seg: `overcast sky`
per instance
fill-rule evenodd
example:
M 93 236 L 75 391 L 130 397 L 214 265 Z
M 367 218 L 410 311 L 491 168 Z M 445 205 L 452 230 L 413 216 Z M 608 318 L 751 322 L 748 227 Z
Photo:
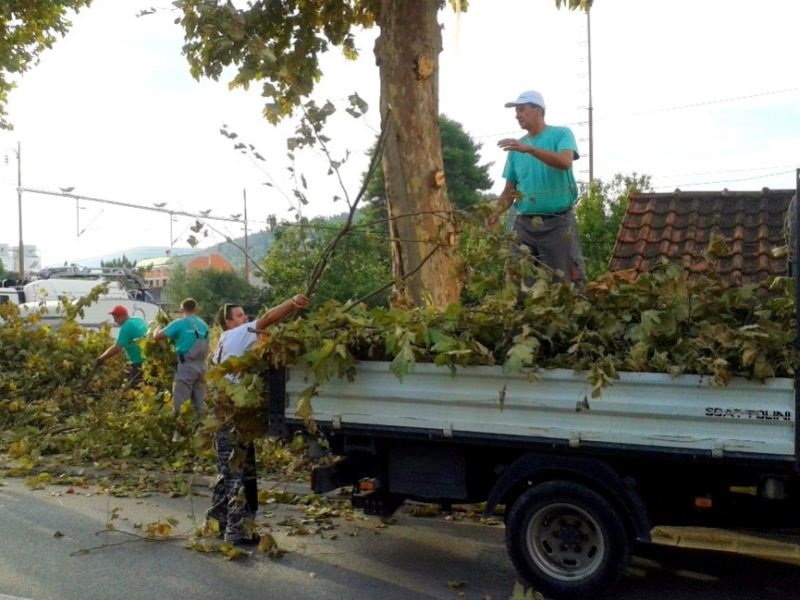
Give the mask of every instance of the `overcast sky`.
M 16 130 L 0 133 L 0 148 L 9 161 L 0 162 L 0 243 L 18 244 L 15 144 L 21 143 L 23 187 L 50 190 L 74 186 L 76 194 L 147 206 L 164 202 L 173 210 L 224 215 L 241 213 L 246 188 L 251 232 L 263 228 L 267 216 L 289 217 L 293 184 L 288 175 L 285 140 L 295 123 L 272 127 L 259 116 L 263 102 L 257 90 L 230 92 L 225 82 L 194 81 L 180 52 L 183 35 L 168 1 L 160 13 L 137 19 L 136 13 L 160 0 L 94 0 L 93 6 L 74 18 L 74 28 L 22 78 L 10 98 L 9 113 Z M 591 16 L 595 176 L 605 180 L 618 172 L 651 174 L 655 190 L 794 188 L 794 169 L 800 166 L 800 71 L 796 63 L 800 3 L 795 0 L 672 0 L 597 0 Z M 584 157 L 574 164 L 578 180 L 588 179 L 588 73 L 585 14 L 556 11 L 553 0 L 472 0 L 469 12 L 456 19 L 449 7 L 442 12 L 444 45 L 440 73 L 440 109 L 482 145 L 482 163 L 492 162 L 493 192 L 501 191 L 504 154 L 495 147 L 501 137 L 520 135 L 512 110 L 502 106 L 524 89 L 539 89 L 547 101 L 547 123 L 572 126 Z M 77 211 L 74 200 L 27 193 L 23 195 L 23 240 L 39 247 L 45 265 L 120 251 L 131 246 L 171 244 L 184 245 L 192 220 L 158 214 L 83 201 Z M 359 35 L 360 60 L 349 64 L 334 53 L 324 63 L 325 76 L 313 97 L 341 103 L 355 91 L 372 107 L 365 118 L 356 120 L 342 113 L 329 132 L 336 155 L 351 154 L 344 171 L 348 193 L 355 194 L 379 125 L 378 106 L 379 78 L 372 51 L 376 30 Z M 298 166 L 309 182 L 311 203 L 302 209 L 307 216 L 342 212 L 345 207 L 331 198 L 340 195 L 319 156 L 302 156 Z M 232 142 L 218 132 L 224 124 L 268 159 L 259 165 L 232 149 Z M 219 222 L 205 244 L 242 233 L 242 226 Z

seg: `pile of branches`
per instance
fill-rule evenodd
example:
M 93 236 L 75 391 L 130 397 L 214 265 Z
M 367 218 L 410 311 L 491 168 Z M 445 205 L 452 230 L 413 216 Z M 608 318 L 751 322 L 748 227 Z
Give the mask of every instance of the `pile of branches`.
M 466 365 L 500 365 L 509 373 L 527 372 L 533 376 L 538 369 L 565 368 L 585 372 L 597 395 L 623 371 L 668 373 L 674 376 L 688 373 L 710 376 L 717 385 L 726 385 L 734 376 L 758 380 L 793 376 L 798 363 L 798 353 L 794 345 L 796 333 L 793 282 L 783 277 L 775 280 L 768 296 L 758 294 L 755 287 L 728 288 L 715 275 L 693 278 L 682 268 L 667 262 L 633 280 L 612 275 L 590 284 L 586 291 L 555 281 L 546 273 L 521 273 L 520 282 L 528 275 L 537 276 L 529 286 L 508 281 L 499 290 L 470 305 L 454 304 L 445 308 L 386 309 L 327 302 L 307 317 L 279 326 L 249 355 L 222 370 L 252 376 L 268 367 L 299 364 L 311 369 L 320 384 L 333 377 L 353 378 L 361 360 L 391 361 L 391 370 L 401 379 L 418 361 L 448 366 L 455 370 Z

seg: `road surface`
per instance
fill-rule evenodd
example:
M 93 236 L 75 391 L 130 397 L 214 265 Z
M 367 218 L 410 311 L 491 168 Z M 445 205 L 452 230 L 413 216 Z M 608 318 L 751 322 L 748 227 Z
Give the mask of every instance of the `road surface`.
M 258 519 L 263 531 L 271 531 L 279 547 L 287 552 L 277 559 L 256 552 L 249 558 L 228 561 L 219 553 L 202 553 L 186 548 L 186 541 L 202 518 L 209 497 L 171 498 L 162 495 L 143 498 L 120 498 L 96 493 L 90 488 L 52 486 L 31 491 L 20 479 L 0 479 L 0 596 L 42 600 L 63 600 L 187 598 L 198 600 L 262 597 L 278 600 L 330 599 L 399 600 L 508 600 L 517 578 L 505 552 L 502 525 L 485 525 L 460 513 L 455 519 L 413 516 L 406 507 L 388 524 L 345 511 L 344 515 L 327 519 L 328 506 L 307 508 L 298 504 L 270 503 L 261 508 Z M 608 595 L 616 600 L 763 600 L 800 598 L 800 566 L 732 555 L 650 546 L 639 550 L 627 577 Z M 170 519 L 177 520 L 168 540 L 152 542 L 140 540 L 149 524 Z M 800 548 L 787 544 L 787 558 Z M 104 532 L 109 521 L 118 531 Z

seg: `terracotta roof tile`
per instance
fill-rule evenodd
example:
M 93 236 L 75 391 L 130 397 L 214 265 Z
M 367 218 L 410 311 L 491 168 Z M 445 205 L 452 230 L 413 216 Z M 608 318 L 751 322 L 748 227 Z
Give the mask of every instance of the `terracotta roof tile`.
M 714 268 L 729 285 L 740 285 L 754 283 L 765 286 L 771 277 L 786 274 L 786 257 L 772 257 L 772 249 L 786 245 L 783 227 L 786 211 L 794 190 L 764 190 L 752 192 L 734 192 L 726 190 L 718 192 L 692 192 L 654 193 L 631 196 L 628 208 L 621 225 L 611 262 L 611 271 L 631 270 L 639 273 L 647 271 L 663 256 L 696 274 L 705 273 L 711 266 L 703 255 L 713 234 L 722 236 L 731 250 L 731 256 L 717 259 Z

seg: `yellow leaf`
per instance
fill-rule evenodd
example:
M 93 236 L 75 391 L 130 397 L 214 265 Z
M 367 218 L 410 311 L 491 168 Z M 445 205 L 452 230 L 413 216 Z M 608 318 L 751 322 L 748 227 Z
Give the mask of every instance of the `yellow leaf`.
M 235 560 L 239 558 L 246 557 L 250 557 L 250 552 L 247 551 L 228 543 L 224 543 L 219 546 L 219 551 L 225 556 L 226 560 Z
M 173 528 L 170 524 L 163 521 L 156 521 L 158 522 L 149 523 L 146 528 L 147 533 L 148 537 L 169 537 Z
M 8 453 L 11 458 L 19 458 L 24 455 L 28 454 L 30 450 L 30 445 L 26 437 L 16 442 L 11 443 L 9 447 Z
M 268 533 L 262 533 L 258 546 L 259 551 L 266 554 L 271 558 L 278 558 L 282 556 L 284 552 L 278 545 L 273 536 Z
M 190 538 L 187 542 L 186 547 L 197 551 L 206 553 L 211 552 L 217 550 L 216 544 L 207 540 L 200 540 L 196 538 Z

